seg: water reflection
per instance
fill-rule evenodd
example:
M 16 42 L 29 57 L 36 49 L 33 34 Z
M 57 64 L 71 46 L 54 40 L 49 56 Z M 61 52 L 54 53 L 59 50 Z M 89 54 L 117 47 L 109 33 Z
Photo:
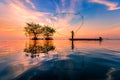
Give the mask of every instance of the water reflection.
M 72 39 L 71 43 L 72 41 L 71 45 L 71 49 L 74 50 L 74 41 Z
M 10 79 L 17 80 L 120 80 L 120 41 L 113 41 L 106 40 L 108 41 L 103 40 L 102 45 L 98 44 L 101 42 L 97 41 L 76 41 L 72 42 L 68 40 L 54 40 L 54 43 L 53 41 L 37 40 L 36 41 L 32 40 L 28 41 L 21 40 L 19 41 L 1 41 L 0 44 L 0 80 L 12 80 Z M 72 52 L 71 49 L 75 49 Z
M 71 41 L 71 50 L 74 51 L 74 48 L 77 46 L 74 45 L 76 41 L 72 40 Z M 102 45 L 102 41 L 104 40 L 91 40 L 89 41 L 92 42 L 97 42 L 99 45 L 100 47 Z M 85 41 L 83 40 L 78 40 L 77 42 L 81 43 L 81 41 Z M 89 40 L 85 40 L 87 43 Z
M 105 80 L 114 80 L 112 78 L 114 77 L 112 77 L 114 72 L 117 71 L 116 68 L 109 68 L 111 69 L 107 72 L 106 76 L 107 74 L 107 79 Z
M 26 52 L 26 56 L 30 56 L 32 58 L 39 56 L 39 54 L 44 53 L 48 54 L 50 50 L 51 51 L 55 49 L 55 46 L 53 44 L 53 40 L 42 40 L 44 41 L 38 40 L 30 40 L 26 42 L 26 46 L 25 47 L 24 52 Z

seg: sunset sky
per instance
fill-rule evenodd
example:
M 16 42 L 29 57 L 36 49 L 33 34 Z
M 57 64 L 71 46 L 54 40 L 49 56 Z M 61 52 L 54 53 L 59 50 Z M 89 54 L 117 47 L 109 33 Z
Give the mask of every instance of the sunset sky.
M 82 23 L 83 22 L 85 22 L 84 23 L 78 32 L 76 33 L 75 34 L 76 37 L 81 37 L 79 38 L 86 37 L 97 37 L 101 36 L 104 38 L 120 38 L 120 0 L 0 0 L 0 39 L 2 40 L 7 39 L 5 40 L 16 39 L 25 39 L 24 31 L 25 23 L 28 22 L 33 22 L 38 23 L 42 25 L 49 25 L 55 28 L 57 32 L 54 36 L 54 38 L 69 38 L 71 30 L 77 31 L 75 30 L 78 29 Z M 65 14 L 65 17 L 63 13 L 73 13 L 71 14 Z M 81 15 L 82 17 L 83 15 L 83 20 L 82 19 Z

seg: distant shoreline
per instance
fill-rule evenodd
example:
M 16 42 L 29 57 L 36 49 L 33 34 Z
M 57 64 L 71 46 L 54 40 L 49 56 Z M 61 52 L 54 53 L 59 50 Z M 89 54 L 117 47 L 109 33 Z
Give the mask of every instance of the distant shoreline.
M 0 39 L 0 41 L 4 41 L 13 40 L 30 40 L 28 39 Z M 120 40 L 120 39 L 111 39 L 103 38 L 103 40 Z M 55 40 L 70 40 L 68 39 L 52 39 Z

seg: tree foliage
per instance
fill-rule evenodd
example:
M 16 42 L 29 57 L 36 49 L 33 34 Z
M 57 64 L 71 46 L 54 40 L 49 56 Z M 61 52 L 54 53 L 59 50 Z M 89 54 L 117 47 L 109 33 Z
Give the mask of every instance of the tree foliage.
M 42 33 L 41 28 L 42 26 L 38 24 L 32 23 L 26 23 L 26 27 L 24 27 L 25 31 L 25 35 L 30 37 L 33 36 L 35 40 L 36 38 L 37 40 L 38 35 L 40 35 Z
M 45 38 L 49 38 L 49 36 L 54 36 L 52 35 L 56 32 L 55 29 L 54 29 L 47 25 L 43 25 L 45 26 L 41 28 L 42 34 Z
M 38 39 L 38 36 L 41 35 L 45 38 L 49 38 L 49 36 L 53 36 L 54 32 L 55 34 L 55 29 L 54 29 L 49 26 L 45 25 L 43 26 L 38 24 L 32 23 L 26 23 L 26 26 L 24 27 L 25 33 L 26 36 L 30 38 L 33 37 L 31 38 L 35 40 Z

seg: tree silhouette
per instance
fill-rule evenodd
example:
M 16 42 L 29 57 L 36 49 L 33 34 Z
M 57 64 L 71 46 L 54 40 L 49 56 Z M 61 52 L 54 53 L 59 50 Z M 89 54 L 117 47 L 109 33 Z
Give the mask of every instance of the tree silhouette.
M 54 39 L 49 36 L 54 36 L 52 35 L 56 32 L 55 29 L 54 29 L 47 25 L 43 25 L 45 26 L 41 28 L 42 33 L 43 37 L 47 40 Z
M 25 35 L 30 38 L 32 37 L 33 40 L 37 40 L 39 35 L 42 33 L 41 28 L 42 26 L 38 24 L 32 23 L 26 23 L 26 27 L 24 27 L 25 31 Z

